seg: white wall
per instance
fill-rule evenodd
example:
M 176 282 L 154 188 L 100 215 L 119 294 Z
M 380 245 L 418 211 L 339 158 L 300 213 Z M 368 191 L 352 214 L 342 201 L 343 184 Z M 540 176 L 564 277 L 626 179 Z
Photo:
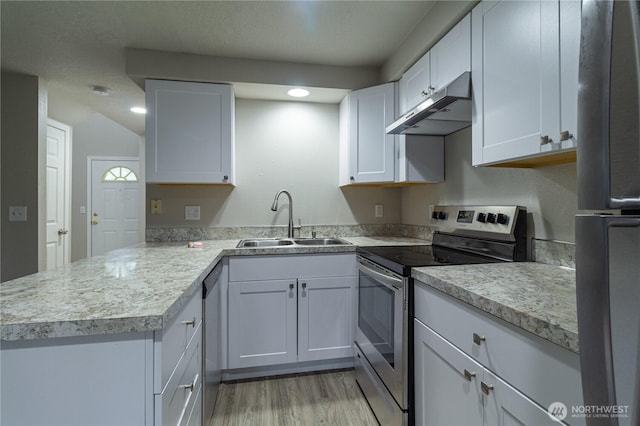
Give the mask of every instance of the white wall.
M 164 214 L 151 216 L 147 205 L 147 227 L 180 226 L 206 227 L 211 226 L 223 227 L 285 225 L 288 219 L 287 196 L 281 196 L 278 213 L 269 210 L 278 189 L 287 189 L 293 196 L 294 222 L 302 225 L 400 223 L 400 190 L 396 188 L 352 188 L 340 189 L 338 185 L 338 150 L 339 138 L 338 105 L 236 99 L 236 187 L 147 185 L 147 199 L 162 199 Z M 201 221 L 187 221 L 183 219 L 185 205 L 201 205 Z M 374 204 L 383 204 L 385 217 L 374 218 Z
M 577 212 L 576 165 L 572 164 L 532 169 L 485 167 L 471 167 L 471 127 L 445 137 L 445 183 L 402 189 L 402 224 L 427 225 L 429 205 L 444 204 L 517 204 L 526 207 L 529 214 L 529 233 L 536 238 L 574 242 L 574 216 Z
M 94 113 L 81 123 L 73 127 L 72 181 L 71 244 L 71 260 L 73 261 L 87 257 L 87 223 L 90 219 L 90 205 L 87 199 L 87 156 L 140 157 L 142 167 L 145 159 L 139 155 L 143 149 L 142 137 L 99 113 Z M 86 210 L 85 214 L 80 213 L 80 206 L 85 206 Z M 144 220 L 140 226 L 144 229 Z

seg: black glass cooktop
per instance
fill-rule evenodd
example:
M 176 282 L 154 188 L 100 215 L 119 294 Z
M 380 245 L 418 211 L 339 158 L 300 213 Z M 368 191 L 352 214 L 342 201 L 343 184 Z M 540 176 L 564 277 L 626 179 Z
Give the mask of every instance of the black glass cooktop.
M 490 263 L 496 263 L 502 261 L 497 259 L 468 253 L 435 245 L 412 245 L 410 246 L 384 246 L 362 247 L 357 247 L 357 253 L 362 256 L 392 271 L 404 276 L 409 276 L 411 267 L 455 265 Z

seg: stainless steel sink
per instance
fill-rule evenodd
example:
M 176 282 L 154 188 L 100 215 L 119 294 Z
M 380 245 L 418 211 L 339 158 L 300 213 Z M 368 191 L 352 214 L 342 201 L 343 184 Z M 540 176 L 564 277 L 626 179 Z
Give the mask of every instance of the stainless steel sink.
M 266 239 L 259 238 L 254 239 L 249 239 L 241 240 L 237 247 L 266 247 L 289 246 L 295 243 L 289 239 L 280 239 L 264 238 Z
M 300 239 L 294 239 L 294 243 L 301 245 L 346 245 L 350 243 L 337 238 L 302 238 Z
M 255 238 L 251 239 L 247 239 L 241 240 L 237 246 L 238 248 L 247 247 L 269 247 L 290 246 L 295 245 L 310 246 L 317 245 L 321 246 L 332 245 L 348 245 L 349 243 L 343 240 L 336 238 L 298 238 L 294 239 L 286 238 L 279 239 L 273 238 Z

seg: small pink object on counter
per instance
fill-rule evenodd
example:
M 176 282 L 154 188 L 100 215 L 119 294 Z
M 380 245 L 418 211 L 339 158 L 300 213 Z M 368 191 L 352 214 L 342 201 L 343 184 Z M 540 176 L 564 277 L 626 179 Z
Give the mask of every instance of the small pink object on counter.
M 204 245 L 203 242 L 199 241 L 195 242 L 188 242 L 187 248 L 203 248 Z

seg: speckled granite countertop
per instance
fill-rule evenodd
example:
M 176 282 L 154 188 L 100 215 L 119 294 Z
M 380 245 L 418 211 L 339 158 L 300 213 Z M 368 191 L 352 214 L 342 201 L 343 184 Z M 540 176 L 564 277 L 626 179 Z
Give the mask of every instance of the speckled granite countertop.
M 19 340 L 158 330 L 173 319 L 192 295 L 201 289 L 200 283 L 223 256 L 238 255 L 287 254 L 354 252 L 357 245 L 426 244 L 425 240 L 397 237 L 355 237 L 343 239 L 354 245 L 332 246 L 293 246 L 273 248 L 235 248 L 240 240 L 206 240 L 203 248 L 188 249 L 185 243 L 148 243 L 113 251 L 105 255 L 74 262 L 55 271 L 43 272 L 5 282 L 0 285 L 0 340 Z
M 578 353 L 578 337 L 575 284 L 575 271 L 568 268 L 527 262 L 450 266 L 423 268 L 413 268 L 412 275 L 415 279 L 512 324 L 572 351 Z

